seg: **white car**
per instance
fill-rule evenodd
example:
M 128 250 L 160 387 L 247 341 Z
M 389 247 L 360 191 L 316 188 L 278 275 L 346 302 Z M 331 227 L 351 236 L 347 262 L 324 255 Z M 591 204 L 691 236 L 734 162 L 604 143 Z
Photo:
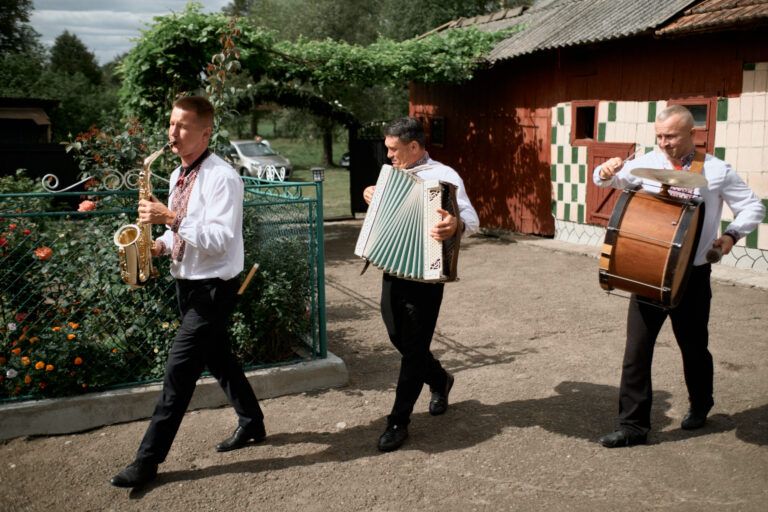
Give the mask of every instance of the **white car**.
M 251 140 L 239 140 L 237 141 L 232 141 L 229 150 L 229 155 L 233 162 L 233 167 L 237 170 L 240 175 L 254 177 L 267 178 L 267 171 L 270 166 L 274 167 L 275 172 L 281 175 L 284 168 L 284 179 L 289 178 L 292 174 L 292 165 L 290 161 L 265 144 Z

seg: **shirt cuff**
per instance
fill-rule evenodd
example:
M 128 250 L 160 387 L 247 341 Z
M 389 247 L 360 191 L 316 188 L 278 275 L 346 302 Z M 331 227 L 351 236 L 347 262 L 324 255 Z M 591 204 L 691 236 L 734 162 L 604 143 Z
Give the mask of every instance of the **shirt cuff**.
M 181 215 L 177 214 L 173 223 L 170 227 L 170 228 L 174 233 L 178 233 L 178 231 L 182 222 L 184 217 Z
M 735 230 L 727 229 L 723 235 L 727 235 L 731 237 L 734 241 L 734 245 L 735 244 L 739 241 L 740 237 L 740 236 Z

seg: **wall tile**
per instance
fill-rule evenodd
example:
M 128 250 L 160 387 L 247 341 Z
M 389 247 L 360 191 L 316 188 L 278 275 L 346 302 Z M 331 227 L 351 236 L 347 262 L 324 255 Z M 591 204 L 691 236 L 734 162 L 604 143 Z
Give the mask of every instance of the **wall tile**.
M 755 93 L 764 93 L 768 91 L 768 70 L 756 70 L 755 72 L 754 89 Z
M 765 133 L 765 127 L 766 123 L 762 121 L 757 122 L 753 122 L 752 126 L 752 130 L 750 142 L 750 146 L 757 148 L 762 147 L 764 141 Z
M 726 142 L 725 147 L 728 149 L 736 149 L 739 144 L 739 134 L 740 126 L 738 122 L 727 121 L 726 126 L 727 124 L 726 133 Z
M 768 120 L 768 117 L 766 117 L 766 98 L 768 98 L 768 95 L 764 94 L 758 94 L 753 97 L 753 121 L 764 121 Z
M 728 121 L 738 122 L 741 119 L 740 114 L 740 98 L 728 98 Z
M 608 113 L 608 102 L 604 101 L 600 101 L 598 105 L 598 123 L 603 123 L 607 121 Z
M 726 122 L 722 121 L 717 121 L 715 128 L 715 146 L 723 146 L 726 142 Z
M 755 70 L 744 70 L 743 73 L 743 82 L 742 93 L 751 93 L 755 91 Z
M 740 99 L 740 121 L 751 121 L 753 117 L 753 96 L 749 95 L 743 95 Z

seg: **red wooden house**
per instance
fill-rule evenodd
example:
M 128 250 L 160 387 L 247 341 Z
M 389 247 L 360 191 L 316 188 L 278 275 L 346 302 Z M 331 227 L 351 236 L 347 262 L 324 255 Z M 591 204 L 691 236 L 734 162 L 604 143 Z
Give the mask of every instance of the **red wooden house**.
M 469 82 L 458 85 L 412 83 L 410 113 L 425 120 L 430 156 L 455 167 L 464 179 L 483 226 L 598 244 L 616 198 L 591 184 L 591 172 L 597 164 L 612 156 L 628 156 L 637 148 L 651 152 L 656 144 L 652 126 L 656 113 L 672 102 L 690 106 L 696 120 L 697 145 L 731 163 L 763 200 L 768 200 L 768 0 L 541 0 L 530 9 L 509 9 L 492 15 L 450 22 L 436 31 L 475 26 L 483 30 L 511 29 L 511 35 L 496 46 L 489 58 L 489 66 Z M 731 264 L 768 269 L 768 223 L 739 244 L 744 247 L 731 258 Z

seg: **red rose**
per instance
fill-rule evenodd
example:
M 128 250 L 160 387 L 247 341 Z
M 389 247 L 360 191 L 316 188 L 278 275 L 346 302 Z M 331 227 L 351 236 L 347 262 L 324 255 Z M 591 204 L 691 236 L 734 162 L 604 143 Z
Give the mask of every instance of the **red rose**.
M 31 234 L 31 231 L 27 229 L 23 231 L 24 236 L 25 235 L 27 235 Z
M 7 240 L 6 238 L 0 238 L 0 247 L 2 247 L 6 246 L 8 241 Z
M 40 260 L 46 260 L 51 258 L 53 254 L 52 249 L 48 247 L 44 246 L 41 247 L 36 249 L 35 249 L 34 253 L 38 258 Z

